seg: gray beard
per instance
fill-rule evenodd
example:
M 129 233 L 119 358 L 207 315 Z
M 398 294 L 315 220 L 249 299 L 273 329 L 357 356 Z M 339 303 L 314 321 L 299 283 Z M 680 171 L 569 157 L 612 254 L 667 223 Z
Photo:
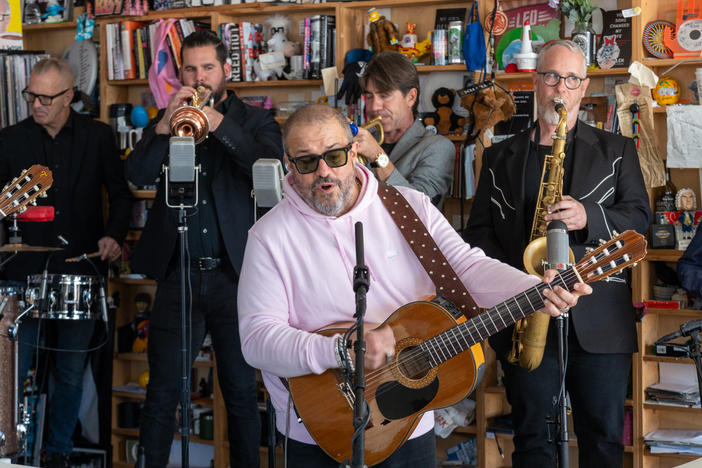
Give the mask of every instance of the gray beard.
M 317 179 L 304 193 L 300 193 L 301 197 L 311 206 L 315 208 L 318 212 L 326 216 L 338 216 L 344 211 L 352 196 L 353 186 L 355 182 L 355 174 L 349 180 L 351 182 L 337 181 L 326 177 Z M 335 184 L 340 188 L 339 195 L 334 203 L 330 198 L 324 196 L 320 198 L 314 196 L 314 191 L 320 184 L 331 183 Z

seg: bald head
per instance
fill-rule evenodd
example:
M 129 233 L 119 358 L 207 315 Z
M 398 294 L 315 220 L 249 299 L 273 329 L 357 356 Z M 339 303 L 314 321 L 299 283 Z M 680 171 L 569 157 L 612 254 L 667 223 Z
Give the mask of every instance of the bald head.
M 349 143 L 354 139 L 348 121 L 340 112 L 333 108 L 325 105 L 317 104 L 310 104 L 295 111 L 286 121 L 282 129 L 284 152 L 288 153 L 288 141 L 290 136 L 300 127 L 314 125 L 319 127 L 330 124 L 337 125 L 344 130 L 348 138 Z

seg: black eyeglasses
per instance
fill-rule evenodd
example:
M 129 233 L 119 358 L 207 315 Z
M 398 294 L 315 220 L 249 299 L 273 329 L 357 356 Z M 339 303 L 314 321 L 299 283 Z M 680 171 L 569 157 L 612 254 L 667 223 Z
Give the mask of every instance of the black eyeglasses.
M 542 76 L 545 84 L 552 87 L 556 87 L 559 83 L 561 79 L 564 81 L 566 87 L 571 90 L 574 90 L 579 88 L 581 84 L 586 78 L 581 78 L 575 75 L 563 76 L 553 72 L 537 72 L 537 74 Z
M 319 162 L 323 158 L 328 167 L 335 168 L 343 166 L 347 163 L 348 157 L 348 153 L 352 146 L 352 143 L 345 147 L 332 149 L 327 151 L 320 155 L 305 155 L 293 158 L 289 158 L 289 161 L 294 164 L 297 170 L 301 174 L 307 174 L 315 172 L 318 168 Z
M 24 100 L 28 103 L 32 104 L 38 98 L 41 104 L 45 106 L 51 105 L 54 99 L 64 94 L 70 90 L 70 87 L 52 96 L 45 95 L 32 93 L 25 88 L 22 92 L 22 96 Z

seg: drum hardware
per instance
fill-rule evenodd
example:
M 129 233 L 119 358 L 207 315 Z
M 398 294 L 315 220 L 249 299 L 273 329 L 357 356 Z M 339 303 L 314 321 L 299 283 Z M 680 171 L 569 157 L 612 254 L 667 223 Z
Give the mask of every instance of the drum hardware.
M 97 319 L 95 311 L 96 290 L 98 282 L 95 276 L 79 275 L 47 274 L 44 282 L 44 274 L 37 274 L 28 276 L 28 285 L 25 295 L 26 302 L 35 306 L 32 317 L 36 318 L 74 320 L 89 319 Z
M 17 244 L 6 244 L 0 247 L 0 252 L 11 252 L 15 253 L 24 252 L 45 252 L 63 250 L 63 248 L 61 247 L 35 246 L 21 243 Z

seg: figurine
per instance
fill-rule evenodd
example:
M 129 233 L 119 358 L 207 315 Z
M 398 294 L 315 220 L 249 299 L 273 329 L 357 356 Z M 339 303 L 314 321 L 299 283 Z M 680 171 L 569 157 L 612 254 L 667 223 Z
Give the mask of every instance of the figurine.
M 368 10 L 370 25 L 370 31 L 367 38 L 368 43 L 371 49 L 375 53 L 379 53 L 387 50 L 394 51 L 398 49 L 399 42 L 397 38 L 399 33 L 394 24 L 390 21 L 386 20 L 385 16 L 379 15 L 375 7 Z
M 55 23 L 63 21 L 62 13 L 64 9 L 58 2 L 57 0 L 49 0 L 46 7 L 46 12 L 41 16 L 45 21 L 47 23 Z
M 397 48 L 399 52 L 405 55 L 413 62 L 417 62 L 417 60 L 430 52 L 431 48 L 431 32 L 427 33 L 427 38 L 423 41 L 417 43 L 417 37 L 414 33 L 416 25 L 408 22 L 407 25 L 407 32 L 403 37 L 401 45 Z
M 266 27 L 265 32 L 266 37 L 267 53 L 262 55 L 255 61 L 254 66 L 256 76 L 258 81 L 265 81 L 279 79 L 286 79 L 290 80 L 295 79 L 290 69 L 290 57 L 300 54 L 301 48 L 299 43 L 287 40 L 287 34 L 290 29 L 291 18 L 281 14 L 277 14 L 270 17 L 265 20 Z
M 148 341 L 148 337 L 149 319 L 151 303 L 151 297 L 148 293 L 140 292 L 135 295 L 134 301 L 136 313 L 134 320 L 136 335 L 136 337 L 132 346 L 132 352 L 140 353 L 146 352 Z
M 677 193 L 675 199 L 676 208 L 680 213 L 676 226 L 677 248 L 680 250 L 685 250 L 694 236 L 696 231 L 697 226 L 695 222 L 696 208 L 696 196 L 693 190 L 689 188 L 682 188 Z

